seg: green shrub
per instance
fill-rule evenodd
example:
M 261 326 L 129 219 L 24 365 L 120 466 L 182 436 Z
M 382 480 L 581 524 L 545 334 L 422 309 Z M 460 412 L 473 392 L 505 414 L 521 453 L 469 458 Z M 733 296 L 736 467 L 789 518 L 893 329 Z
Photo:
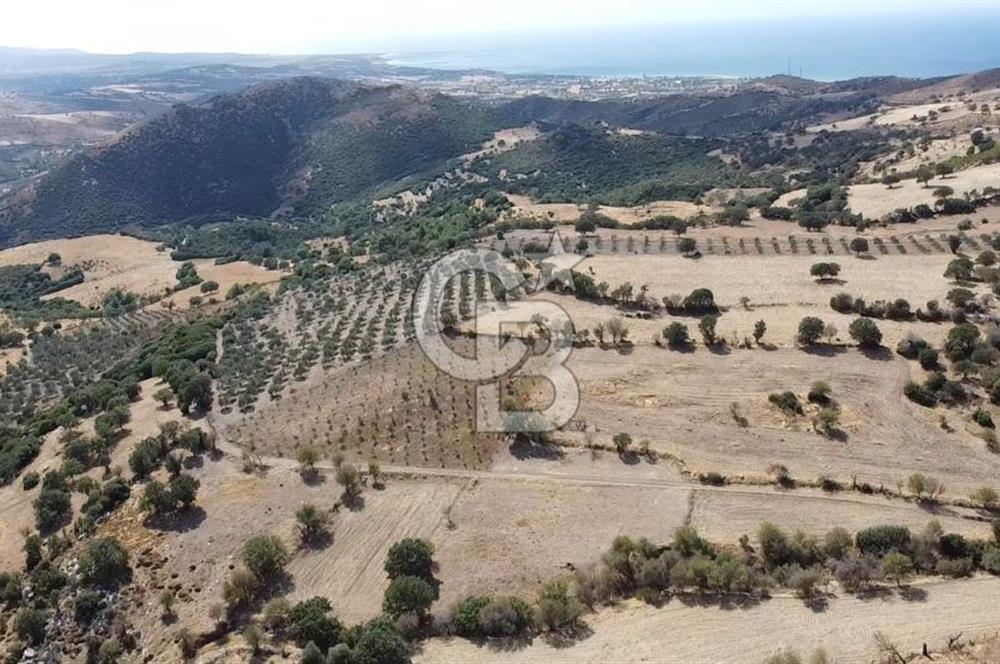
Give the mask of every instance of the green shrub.
M 394 618 L 410 612 L 419 616 L 425 614 L 430 607 L 436 597 L 436 592 L 433 586 L 422 578 L 411 576 L 398 576 L 393 579 L 386 591 L 383 602 L 383 609 Z
M 245 542 L 242 551 L 243 560 L 245 565 L 257 578 L 266 583 L 283 572 L 289 556 L 288 551 L 280 539 L 274 536 L 259 535 L 252 537 Z
M 33 471 L 25 474 L 22 480 L 22 486 L 24 490 L 28 490 L 32 489 L 38 485 L 40 480 L 39 476 L 37 472 Z
M 433 545 L 424 539 L 406 538 L 394 544 L 390 549 L 384 563 L 384 569 L 391 580 L 403 576 L 410 576 L 429 580 L 433 579 Z
M 892 551 L 906 551 L 912 538 L 909 529 L 903 526 L 886 525 L 868 528 L 857 532 L 855 536 L 855 544 L 862 554 L 879 556 L 883 556 Z
M 115 538 L 97 538 L 88 542 L 84 551 L 79 558 L 79 572 L 82 580 L 86 583 L 105 586 L 112 586 L 129 576 L 130 572 L 128 553 Z
M 332 607 L 324 597 L 314 597 L 297 604 L 291 609 L 288 615 L 288 619 L 292 633 L 297 643 L 302 646 L 310 642 L 314 643 L 325 651 L 341 641 L 343 637 L 343 627 L 339 621 L 331 615 Z

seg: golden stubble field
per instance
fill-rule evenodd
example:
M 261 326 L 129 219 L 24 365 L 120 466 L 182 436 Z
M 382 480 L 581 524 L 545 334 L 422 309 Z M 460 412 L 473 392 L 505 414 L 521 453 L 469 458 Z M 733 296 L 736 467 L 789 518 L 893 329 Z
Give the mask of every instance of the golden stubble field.
M 87 307 L 99 307 L 105 294 L 115 288 L 143 295 L 161 295 L 177 284 L 176 273 L 183 261 L 172 261 L 168 250 L 164 250 L 156 243 L 127 236 L 108 234 L 38 242 L 0 251 L 0 265 L 43 264 L 51 253 L 59 254 L 61 260 L 58 266 L 45 266 L 41 268 L 56 277 L 72 267 L 79 267 L 84 272 L 84 282 L 44 297 L 49 298 L 59 297 L 76 301 Z M 249 284 L 253 283 L 274 284 L 285 274 L 240 261 L 217 265 L 213 259 L 192 260 L 199 274 L 205 281 L 215 281 L 220 285 L 215 297 L 222 298 L 234 283 Z M 172 294 L 155 304 L 153 308 L 163 308 L 171 301 L 177 309 L 188 309 L 190 296 L 201 295 L 198 285 Z
M 837 326 L 840 341 L 849 342 L 848 327 L 855 316 L 840 314 L 830 308 L 829 299 L 841 291 L 863 297 L 865 301 L 907 299 L 913 309 L 926 307 L 927 300 L 937 300 L 946 307 L 945 295 L 958 284 L 942 276 L 952 256 L 945 254 L 874 255 L 867 259 L 845 256 L 799 255 L 767 256 L 706 256 L 697 260 L 668 255 L 641 255 L 620 254 L 592 256 L 574 268 L 614 287 L 629 281 L 635 288 L 648 287 L 648 294 L 658 300 L 673 294 L 686 295 L 696 288 L 712 289 L 717 304 L 726 309 L 720 317 L 717 328 L 720 335 L 728 339 L 734 335 L 741 340 L 751 335 L 755 321 L 764 320 L 767 326 L 765 341 L 780 346 L 792 346 L 800 320 L 806 316 L 816 316 Z M 577 329 L 589 329 L 615 315 L 625 316 L 613 308 L 580 301 L 570 297 L 546 293 L 537 297 L 554 300 L 571 314 Z M 948 324 L 883 320 L 877 322 L 884 335 L 883 344 L 891 348 L 910 331 L 923 336 L 932 343 L 939 344 L 947 333 Z M 665 314 L 651 320 L 627 319 L 631 339 L 638 344 L 650 344 L 653 336 L 674 320 L 687 324 L 691 335 L 697 337 L 697 317 L 673 317 Z M 809 275 L 810 266 L 820 261 L 835 261 L 842 267 L 838 282 L 819 283 Z M 741 304 L 742 297 L 750 298 L 748 308 Z M 975 289 L 985 295 L 985 285 Z

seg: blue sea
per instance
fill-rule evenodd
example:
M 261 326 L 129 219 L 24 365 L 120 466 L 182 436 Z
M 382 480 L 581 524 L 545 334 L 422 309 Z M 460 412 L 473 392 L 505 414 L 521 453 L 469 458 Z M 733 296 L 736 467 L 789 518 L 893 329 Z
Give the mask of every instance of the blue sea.
M 971 8 L 964 6 L 950 12 L 880 14 L 861 17 L 834 17 L 633 26 L 565 31 L 463 35 L 417 39 L 395 45 L 389 59 L 395 64 L 447 69 L 485 69 L 514 74 L 556 74 L 586 76 L 673 76 L 696 75 L 747 77 L 789 73 L 819 80 L 840 80 L 854 77 L 891 74 L 906 77 L 936 77 L 1000 67 L 1000 3 Z

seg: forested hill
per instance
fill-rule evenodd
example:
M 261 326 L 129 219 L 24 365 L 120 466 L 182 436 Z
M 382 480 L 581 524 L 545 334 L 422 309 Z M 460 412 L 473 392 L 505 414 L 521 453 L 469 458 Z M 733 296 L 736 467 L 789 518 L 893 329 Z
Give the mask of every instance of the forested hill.
M 0 246 L 23 241 L 237 215 L 266 216 L 285 204 L 305 210 L 354 197 L 406 175 L 436 168 L 489 137 L 494 127 L 494 112 L 439 94 L 395 86 L 368 87 L 346 81 L 301 77 L 255 86 L 239 94 L 219 96 L 201 106 L 178 105 L 165 114 L 131 129 L 106 146 L 75 156 L 8 200 L 0 218 Z

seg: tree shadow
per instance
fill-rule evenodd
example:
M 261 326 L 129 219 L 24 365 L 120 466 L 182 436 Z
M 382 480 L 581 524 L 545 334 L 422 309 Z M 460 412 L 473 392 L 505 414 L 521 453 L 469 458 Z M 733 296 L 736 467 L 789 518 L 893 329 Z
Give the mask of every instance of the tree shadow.
M 727 356 L 731 354 L 732 350 L 728 344 L 721 343 L 717 343 L 708 346 L 708 349 L 712 354 L 722 356 Z
M 509 447 L 509 451 L 517 460 L 530 460 L 534 459 L 549 460 L 559 460 L 565 457 L 564 451 L 558 446 L 546 443 L 539 443 L 531 440 L 523 436 L 518 436 L 515 440 Z
M 557 631 L 544 634 L 541 638 L 549 645 L 558 649 L 562 649 L 571 647 L 593 635 L 593 629 L 585 623 L 579 621 L 573 625 Z
M 667 345 L 668 350 L 675 352 L 678 352 L 686 354 L 694 353 L 695 349 L 694 345 L 690 343 L 680 345 Z
M 912 586 L 902 586 L 897 589 L 898 594 L 903 601 L 912 602 L 924 602 L 928 599 L 928 594 L 926 590 Z
M 190 531 L 200 526 L 207 516 L 205 510 L 199 506 L 195 505 L 187 509 L 172 515 L 150 514 L 143 520 L 143 525 L 149 528 L 162 531 L 181 533 Z
M 634 351 L 634 344 L 630 341 L 625 341 L 627 342 L 622 342 L 614 346 L 614 350 L 620 355 L 631 355 Z
M 314 467 L 309 469 L 304 469 L 299 473 L 302 480 L 307 486 L 313 487 L 323 485 L 326 481 L 326 475 Z
M 715 594 L 711 593 L 689 593 L 685 592 L 672 595 L 686 607 L 713 607 L 725 610 L 744 610 L 752 608 L 760 604 L 763 598 L 762 596 L 748 594 L 732 593 Z
M 849 436 L 845 430 L 838 428 L 833 428 L 826 433 L 825 437 L 838 442 L 845 443 L 849 440 Z
M 919 499 L 915 502 L 918 508 L 925 512 L 936 516 L 961 517 L 959 513 L 950 507 L 934 500 L 924 499 Z
M 823 613 L 829 608 L 831 595 L 827 593 L 820 592 L 816 592 L 803 599 L 803 604 L 814 613 Z
M 469 639 L 479 647 L 484 647 L 493 652 L 513 652 L 525 648 L 531 644 L 533 640 L 530 636 L 525 635 L 521 636 L 502 637 L 492 638 L 483 638 Z
M 334 540 L 334 533 L 328 528 L 320 532 L 316 533 L 300 543 L 299 549 L 306 552 L 311 552 L 320 551 L 327 548 L 333 544 Z
M 893 595 L 892 589 L 885 586 L 877 585 L 874 585 L 859 589 L 853 593 L 855 597 L 862 601 L 879 600 L 883 600 Z
M 352 494 L 342 493 L 340 503 L 351 512 L 358 512 L 364 509 L 366 502 L 365 497 L 360 493 Z
M 618 455 L 619 457 L 624 464 L 633 466 L 639 464 L 640 460 L 639 454 L 632 450 L 628 450 Z
M 841 355 L 847 352 L 847 348 L 848 347 L 830 344 L 812 344 L 810 345 L 802 346 L 803 352 L 812 355 L 824 357 L 833 357 Z
M 184 458 L 182 466 L 187 470 L 198 469 L 204 467 L 204 460 L 202 455 L 198 454 L 189 454 Z
M 892 353 L 888 348 L 881 346 L 874 348 L 859 348 L 859 350 L 863 355 L 869 359 L 881 361 L 890 361 L 894 355 Z
M 822 278 L 816 280 L 816 283 L 820 285 L 843 285 L 847 283 L 845 280 L 838 278 Z

